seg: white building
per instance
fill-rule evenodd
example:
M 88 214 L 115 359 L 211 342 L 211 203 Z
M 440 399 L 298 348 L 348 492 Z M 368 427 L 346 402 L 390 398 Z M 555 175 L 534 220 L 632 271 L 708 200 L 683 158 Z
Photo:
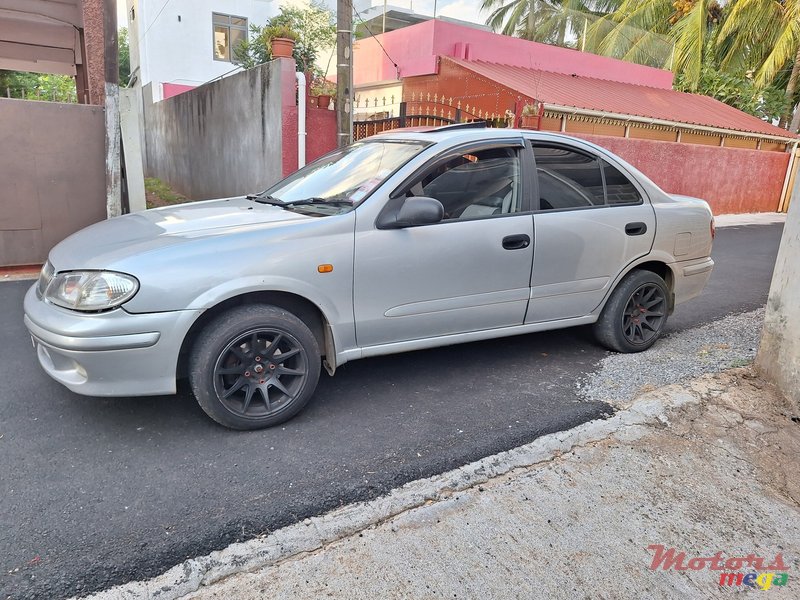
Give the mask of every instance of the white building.
M 250 24 L 263 25 L 278 12 L 278 2 L 271 0 L 126 0 L 131 60 L 131 72 L 143 87 L 151 83 L 153 100 L 158 101 L 237 70 L 232 51 L 236 44 L 247 37 Z

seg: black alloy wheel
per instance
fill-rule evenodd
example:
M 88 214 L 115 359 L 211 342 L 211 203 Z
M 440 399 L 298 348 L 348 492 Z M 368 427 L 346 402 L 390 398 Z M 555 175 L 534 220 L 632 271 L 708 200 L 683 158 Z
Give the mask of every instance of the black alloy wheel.
M 629 299 L 624 312 L 622 328 L 624 336 L 631 344 L 638 345 L 647 344 L 654 337 L 658 336 L 666 319 L 667 301 L 662 287 L 654 283 L 645 283 L 635 290 Z
M 235 415 L 247 418 L 252 417 L 261 418 L 273 415 L 298 396 L 308 375 L 308 359 L 305 350 L 295 338 L 288 333 L 272 328 L 260 328 L 242 334 L 229 343 L 219 356 L 214 367 L 214 387 L 220 402 Z
M 321 366 L 319 344 L 307 325 L 291 312 L 279 307 L 261 304 L 251 304 L 233 308 L 207 324 L 194 342 L 190 356 L 189 375 L 193 392 L 203 410 L 218 423 L 234 429 L 257 429 L 282 423 L 297 414 L 311 398 L 318 382 Z
M 597 321 L 594 325 L 594 333 L 598 341 L 608 349 L 626 353 L 643 351 L 652 346 L 662 334 L 670 311 L 670 298 L 666 283 L 659 275 L 651 271 L 635 269 L 626 275 L 612 292 Z

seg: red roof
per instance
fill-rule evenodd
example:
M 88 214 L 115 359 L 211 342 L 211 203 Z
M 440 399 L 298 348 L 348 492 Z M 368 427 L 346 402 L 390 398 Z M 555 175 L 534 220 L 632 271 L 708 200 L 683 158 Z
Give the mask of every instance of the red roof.
M 443 57 L 442 60 L 449 60 L 482 76 L 519 92 L 523 95 L 548 104 L 657 119 L 751 133 L 764 134 L 787 138 L 796 136 L 788 131 L 761 120 L 708 96 L 574 75 L 570 75 L 482 61 L 468 61 Z

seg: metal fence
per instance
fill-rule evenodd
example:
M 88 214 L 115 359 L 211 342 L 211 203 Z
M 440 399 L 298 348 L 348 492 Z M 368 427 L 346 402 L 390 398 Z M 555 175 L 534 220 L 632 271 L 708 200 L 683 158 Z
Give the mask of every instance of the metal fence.
M 427 98 L 414 99 L 399 103 L 399 114 L 393 117 L 389 111 L 378 110 L 384 106 L 376 100 L 372 105 L 368 99 L 366 106 L 373 107 L 378 111 L 366 119 L 353 121 L 353 139 L 357 140 L 389 130 L 406 127 L 436 127 L 455 123 L 483 121 L 490 127 L 511 127 L 514 119 L 513 113 L 501 115 L 480 110 L 473 112 L 475 108 L 466 103 L 462 106 L 461 100 L 453 103 L 453 98 L 446 99 L 428 94 Z

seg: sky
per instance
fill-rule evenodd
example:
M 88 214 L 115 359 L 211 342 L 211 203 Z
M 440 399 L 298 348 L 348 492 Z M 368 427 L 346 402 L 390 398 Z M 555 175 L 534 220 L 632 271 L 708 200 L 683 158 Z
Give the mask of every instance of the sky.
M 389 5 L 413 9 L 414 12 L 426 15 L 433 15 L 434 5 L 436 3 L 436 14 L 473 22 L 484 24 L 486 19 L 486 13 L 480 13 L 481 0 L 387 0 Z M 118 23 L 120 27 L 127 26 L 125 0 L 117 0 Z M 297 4 L 299 0 L 276 0 L 278 5 L 287 4 Z M 327 5 L 331 6 L 335 5 L 335 0 L 323 0 Z M 379 0 L 373 0 L 374 5 L 382 6 L 383 2 Z

